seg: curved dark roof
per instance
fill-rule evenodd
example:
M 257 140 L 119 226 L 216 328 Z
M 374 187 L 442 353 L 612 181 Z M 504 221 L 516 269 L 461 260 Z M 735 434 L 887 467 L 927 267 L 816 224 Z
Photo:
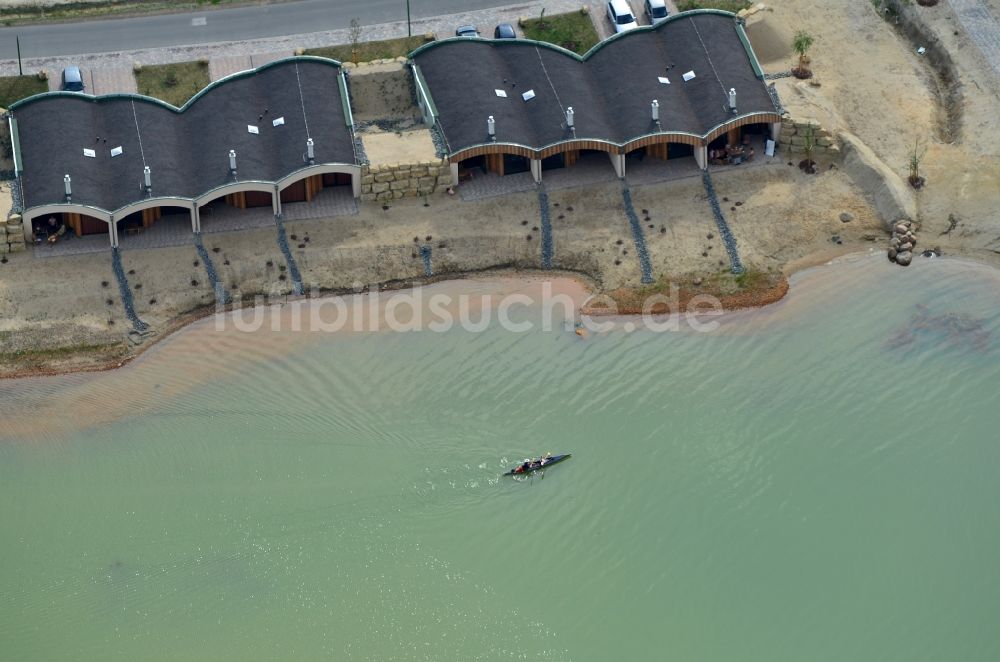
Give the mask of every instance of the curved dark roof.
M 659 131 L 688 133 L 701 137 L 735 117 L 728 107 L 728 90 L 736 88 L 738 115 L 776 111 L 735 15 L 724 12 L 697 11 L 678 14 L 658 25 L 626 32 L 598 45 L 582 58 L 562 49 L 528 40 L 453 39 L 427 45 L 412 54 L 436 107 L 438 121 L 452 154 L 476 145 L 487 144 L 487 116 L 495 116 L 497 141 L 539 149 L 574 137 L 565 126 L 565 107 L 573 106 L 577 139 L 601 140 L 622 145 L 638 137 Z M 659 100 L 661 127 L 653 125 L 650 106 L 652 99 Z M 533 89 L 535 98 L 525 103 L 520 94 Z M 692 69 L 697 77 L 686 83 L 681 76 Z M 508 98 L 497 97 L 495 89 L 504 89 Z M 661 76 L 669 79 L 669 86 L 657 80 Z
M 305 166 L 306 137 L 314 138 L 315 163 L 356 163 L 352 132 L 346 121 L 340 86 L 340 65 L 335 61 L 316 58 L 290 58 L 216 82 L 179 109 L 149 97 L 134 95 L 111 95 L 100 97 L 63 93 L 42 94 L 14 105 L 11 111 L 16 120 L 25 208 L 64 202 L 64 174 L 72 177 L 72 203 L 113 211 L 145 198 L 142 186 L 144 164 L 152 170 L 152 196 L 192 199 L 234 180 L 229 171 L 229 149 L 236 149 L 239 181 L 275 182 Z M 110 149 L 121 145 L 124 153 L 112 159 Z M 96 159 L 84 156 L 84 148 L 96 150 Z M 259 126 L 259 135 L 248 133 L 248 125 Z M 284 125 L 272 127 L 273 119 L 284 117 Z

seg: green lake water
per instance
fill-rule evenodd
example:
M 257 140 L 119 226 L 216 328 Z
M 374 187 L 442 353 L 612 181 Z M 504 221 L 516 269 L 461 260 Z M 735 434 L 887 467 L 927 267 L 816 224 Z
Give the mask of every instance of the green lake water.
M 787 300 L 765 310 L 726 316 L 715 333 L 614 331 L 581 339 L 565 329 L 517 334 L 493 326 L 481 333 L 380 333 L 285 339 L 287 351 L 264 360 L 242 351 L 237 333 L 210 353 L 168 354 L 186 332 L 119 372 L 0 383 L 4 420 L 24 420 L 57 401 L 57 423 L 28 436 L 0 433 L 0 660 L 424 660 L 931 661 L 985 662 L 1000 659 L 1000 277 L 989 268 L 955 260 L 920 258 L 906 270 L 881 258 L 859 259 L 800 273 Z M 100 410 L 125 378 L 153 385 L 113 420 L 91 424 L 81 412 Z M 546 451 L 573 453 L 573 458 L 530 481 L 497 476 L 525 456 Z

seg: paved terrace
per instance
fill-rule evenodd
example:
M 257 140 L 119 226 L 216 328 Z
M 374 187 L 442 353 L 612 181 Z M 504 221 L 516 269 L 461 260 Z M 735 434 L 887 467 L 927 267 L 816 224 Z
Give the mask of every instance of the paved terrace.
M 185 210 L 178 213 L 166 213 L 152 226 L 132 234 L 125 231 L 120 231 L 120 250 L 127 251 L 161 248 L 191 244 L 193 240 L 189 213 Z M 275 221 L 271 206 L 245 209 L 231 207 L 219 201 L 201 208 L 204 235 L 240 231 L 275 226 Z M 356 215 L 359 211 L 349 186 L 339 186 L 324 189 L 310 202 L 283 203 L 282 207 L 285 220 L 334 219 L 338 217 Z M 110 249 L 106 233 L 79 237 L 73 236 L 54 244 L 43 243 L 33 246 L 34 258 L 44 258 L 104 252 Z
M 548 191 L 588 187 L 608 183 L 619 179 L 606 154 L 589 153 L 584 155 L 571 167 L 545 170 L 542 177 Z M 693 157 L 681 157 L 665 161 L 645 156 L 641 152 L 628 155 L 626 162 L 626 181 L 633 186 L 641 186 L 676 180 L 701 177 L 701 172 Z M 475 201 L 533 190 L 536 186 L 530 172 L 501 176 L 473 167 L 472 178 L 459 185 L 458 192 L 464 201 Z M 764 155 L 765 142 L 762 136 L 753 136 L 751 144 L 756 154 L 754 160 L 737 165 L 709 165 L 710 173 L 727 172 L 735 168 L 750 169 L 778 165 L 785 163 L 779 154 L 771 158 Z

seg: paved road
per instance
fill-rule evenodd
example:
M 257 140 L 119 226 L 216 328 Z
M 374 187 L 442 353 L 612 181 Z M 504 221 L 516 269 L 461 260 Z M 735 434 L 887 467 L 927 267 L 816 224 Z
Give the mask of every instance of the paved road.
M 0 28 L 0 60 L 11 60 L 17 57 L 15 37 L 20 36 L 22 59 L 91 53 L 97 53 L 226 41 L 238 41 L 347 28 L 354 17 L 366 25 L 406 20 L 406 0 L 296 0 L 280 4 L 110 20 Z M 509 4 L 512 0 L 410 0 L 412 18 L 420 18 L 490 8 Z

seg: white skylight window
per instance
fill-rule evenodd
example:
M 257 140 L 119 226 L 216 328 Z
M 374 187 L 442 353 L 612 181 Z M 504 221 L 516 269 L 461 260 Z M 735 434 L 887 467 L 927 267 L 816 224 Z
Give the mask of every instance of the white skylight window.
M 285 124 L 285 120 L 283 116 L 277 118 L 272 121 L 272 125 L 273 127 L 277 127 Z
M 96 158 L 96 151 L 92 149 L 84 148 L 83 151 L 84 156 L 90 158 Z
M 666 77 L 661 77 L 663 76 L 659 77 L 658 78 L 659 83 L 666 85 L 669 85 L 670 83 L 669 79 Z
M 122 146 L 118 146 L 113 148 L 112 148 L 110 153 L 112 158 L 120 155 L 124 152 Z
M 507 98 L 507 94 L 505 90 L 501 89 L 495 89 L 495 93 L 497 97 L 506 98 Z
M 696 78 L 696 73 L 692 70 L 683 74 L 683 80 L 686 82 Z
M 529 101 L 534 98 L 535 98 L 535 95 L 534 90 L 528 90 L 522 94 L 522 98 L 525 102 Z
M 257 135 L 258 133 L 259 135 L 259 130 L 257 126 L 252 125 L 248 125 L 247 127 L 248 133 Z

